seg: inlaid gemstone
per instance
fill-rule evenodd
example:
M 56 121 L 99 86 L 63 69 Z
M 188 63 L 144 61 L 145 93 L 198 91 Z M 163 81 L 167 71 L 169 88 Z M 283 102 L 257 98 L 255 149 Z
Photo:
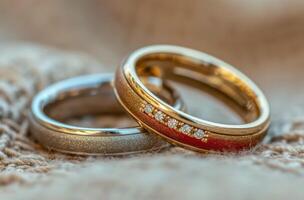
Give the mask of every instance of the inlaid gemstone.
M 168 127 L 171 128 L 176 128 L 176 127 L 178 123 L 178 121 L 174 119 L 169 119 L 168 122 Z
M 156 112 L 154 116 L 157 121 L 163 121 L 163 120 L 165 116 L 161 111 L 157 111 L 159 112 Z
M 192 128 L 192 127 L 186 124 L 184 125 L 180 128 L 180 131 L 185 134 L 189 134 L 191 132 Z
M 152 113 L 153 110 L 153 106 L 150 104 L 146 104 L 144 108 L 144 112 L 148 114 Z
M 202 139 L 204 137 L 205 133 L 203 130 L 199 129 L 194 132 L 194 137 L 198 139 Z

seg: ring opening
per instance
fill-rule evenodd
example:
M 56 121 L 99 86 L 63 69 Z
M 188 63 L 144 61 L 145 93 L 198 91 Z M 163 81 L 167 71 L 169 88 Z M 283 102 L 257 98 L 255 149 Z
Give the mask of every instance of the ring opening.
M 114 93 L 112 86 L 110 82 L 104 82 L 97 85 L 90 85 L 79 87 L 75 85 L 59 92 L 57 95 L 50 98 L 41 105 L 43 112 L 49 117 L 62 123 L 73 125 L 89 127 L 124 127 L 137 126 L 137 123 L 129 116 L 116 99 Z M 146 83 L 151 91 L 155 92 L 161 99 L 170 104 L 175 106 L 182 103 L 177 92 L 171 88 L 168 84 L 159 85 L 160 80 L 153 78 L 147 78 Z
M 138 76 L 145 85 L 144 80 L 148 77 L 156 77 L 162 80 L 169 80 L 181 83 L 203 91 L 208 94 L 216 98 L 222 102 L 228 107 L 240 116 L 244 123 L 249 123 L 256 120 L 260 115 L 260 106 L 256 99 L 255 94 L 244 81 L 231 71 L 215 64 L 204 62 L 201 60 L 173 53 L 153 53 L 142 56 L 136 63 L 135 69 Z

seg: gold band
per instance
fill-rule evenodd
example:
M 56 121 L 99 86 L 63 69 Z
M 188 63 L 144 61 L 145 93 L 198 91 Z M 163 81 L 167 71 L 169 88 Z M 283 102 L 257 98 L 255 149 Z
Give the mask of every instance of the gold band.
M 108 113 L 122 113 L 123 109 L 116 101 L 110 82 L 113 78 L 113 74 L 102 74 L 100 75 L 91 75 L 74 78 L 60 82 L 49 87 L 40 92 L 34 99 L 32 103 L 32 111 L 30 115 L 30 127 L 32 135 L 43 145 L 48 148 L 62 152 L 75 154 L 94 155 L 122 155 L 157 150 L 168 146 L 167 142 L 152 134 L 146 133 L 141 127 L 119 128 L 88 128 L 70 125 L 60 121 L 73 116 L 82 116 L 87 114 Z M 161 89 L 164 97 L 168 102 L 173 104 L 177 109 L 181 109 L 183 105 L 178 94 L 167 85 Z
M 261 141 L 266 133 L 270 123 L 270 111 L 268 103 L 265 97 L 261 91 L 252 81 L 239 71 L 230 65 L 204 53 L 186 48 L 166 45 L 156 45 L 143 48 L 136 51 L 131 54 L 117 71 L 115 79 L 115 92 L 118 99 L 125 109 L 146 129 L 150 132 L 158 134 L 172 143 L 197 151 L 234 151 L 246 149 L 253 147 Z M 159 77 L 164 80 L 169 79 L 179 81 L 199 87 L 208 86 L 211 90 L 216 91 L 230 101 L 238 109 L 246 124 L 236 125 L 215 123 L 194 117 L 167 104 L 151 92 L 142 81 L 146 78 L 151 76 Z

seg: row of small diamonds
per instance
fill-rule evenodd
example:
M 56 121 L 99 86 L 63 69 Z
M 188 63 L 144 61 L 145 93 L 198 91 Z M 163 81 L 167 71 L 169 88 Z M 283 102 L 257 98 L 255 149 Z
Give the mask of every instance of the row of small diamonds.
M 204 130 L 195 128 L 189 125 L 179 121 L 165 114 L 159 110 L 155 108 L 150 104 L 146 103 L 144 103 L 141 109 L 144 113 L 153 118 L 159 122 L 164 124 L 170 128 L 173 129 L 177 130 L 182 133 L 191 137 L 202 140 L 202 141 L 206 142 L 207 138 L 207 135 Z

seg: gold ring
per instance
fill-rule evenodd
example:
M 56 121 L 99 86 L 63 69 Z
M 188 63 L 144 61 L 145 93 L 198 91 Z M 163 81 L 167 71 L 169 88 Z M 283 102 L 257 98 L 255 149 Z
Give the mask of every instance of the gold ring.
M 157 150 L 168 146 L 168 143 L 155 135 L 147 133 L 140 127 L 120 128 L 89 128 L 66 124 L 64 120 L 76 116 L 101 113 L 115 113 L 120 114 L 124 112 L 120 104 L 116 101 L 113 89 L 110 83 L 113 78 L 113 74 L 101 74 L 99 75 L 91 75 L 83 76 L 62 81 L 47 88 L 37 94 L 33 101 L 30 116 L 30 129 L 33 136 L 36 139 L 43 145 L 49 149 L 67 153 L 87 155 L 122 155 Z M 178 109 L 182 109 L 183 103 L 179 98 L 179 95 L 169 86 L 166 85 L 160 89 L 156 86 L 164 99 Z
M 158 134 L 172 143 L 192 150 L 204 152 L 209 151 L 237 151 L 252 148 L 262 140 L 268 129 L 270 122 L 270 110 L 267 100 L 261 90 L 245 75 L 230 65 L 216 58 L 201 52 L 186 48 L 168 45 L 155 45 L 138 49 L 129 56 L 118 70 L 117 70 L 114 83 L 116 96 L 125 109 L 149 132 Z M 216 123 L 198 118 L 172 107 L 152 93 L 146 86 L 142 80 L 151 76 L 157 77 L 163 80 L 173 80 L 189 84 L 200 88 L 207 87 L 216 93 L 220 94 L 224 97 L 240 111 L 241 115 L 244 120 L 244 124 L 237 125 Z

